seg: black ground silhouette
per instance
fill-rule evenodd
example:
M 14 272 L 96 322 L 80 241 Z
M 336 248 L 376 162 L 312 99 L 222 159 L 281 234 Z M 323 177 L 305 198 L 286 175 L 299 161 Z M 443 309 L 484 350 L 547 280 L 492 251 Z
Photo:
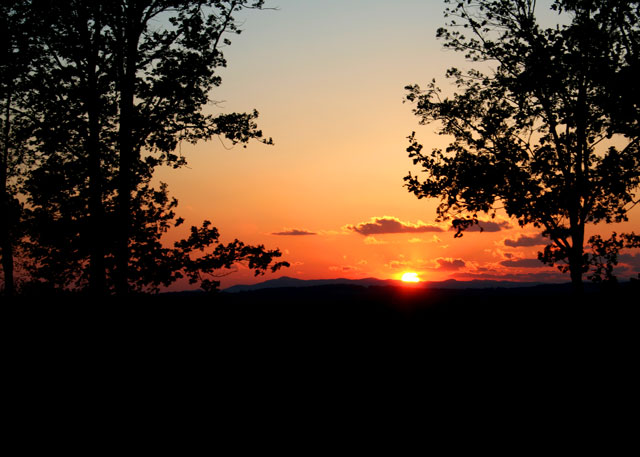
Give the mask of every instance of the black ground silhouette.
M 112 297 L 99 302 L 82 295 L 21 297 L 9 302 L 28 306 L 12 308 L 16 312 L 43 320 L 48 325 L 46 316 L 63 325 L 102 325 L 129 326 L 131 331 L 158 331 L 173 335 L 188 335 L 241 334 L 266 340 L 292 334 L 302 338 L 324 338 L 328 335 L 347 335 L 368 334 L 372 336 L 396 335 L 401 338 L 423 338 L 432 335 L 455 334 L 467 339 L 474 335 L 486 338 L 497 335 L 546 344 L 544 338 L 591 338 L 598 335 L 616 335 L 633 334 L 631 329 L 638 321 L 638 298 L 640 291 L 637 280 L 606 287 L 590 285 L 581 298 L 574 297 L 570 284 L 538 285 L 525 287 L 463 288 L 429 288 L 392 285 L 373 285 L 333 284 L 303 287 L 268 288 L 234 293 L 222 292 L 212 294 L 188 292 L 133 296 L 125 300 Z
M 21 298 L 20 306 L 4 306 L 3 327 L 22 364 L 32 365 L 34 360 L 53 374 L 61 370 L 60 359 L 82 371 L 88 364 L 113 366 L 120 373 L 145 373 L 151 369 L 159 379 L 176 379 L 190 383 L 222 383 L 227 390 L 216 390 L 216 395 L 224 396 L 231 392 L 277 399 L 277 395 L 291 395 L 291 388 L 306 398 L 314 398 L 331 388 L 349 387 L 363 393 L 371 383 L 380 387 L 437 381 L 463 393 L 472 388 L 480 396 L 485 386 L 493 393 L 507 387 L 523 390 L 517 394 L 544 396 L 546 390 L 563 397 L 563 386 L 572 391 L 581 386 L 601 386 L 597 380 L 605 380 L 611 386 L 627 382 L 636 357 L 638 312 L 638 283 L 623 283 L 614 288 L 589 288 L 580 301 L 573 301 L 570 284 L 514 288 L 472 289 L 430 289 L 384 286 L 332 285 L 265 289 L 236 293 L 184 293 L 133 296 L 125 300 L 113 298 L 100 302 L 82 296 Z M 424 391 L 424 395 L 439 397 L 439 391 Z M 384 391 L 393 396 L 402 392 Z M 608 394 L 618 394 L 609 387 Z

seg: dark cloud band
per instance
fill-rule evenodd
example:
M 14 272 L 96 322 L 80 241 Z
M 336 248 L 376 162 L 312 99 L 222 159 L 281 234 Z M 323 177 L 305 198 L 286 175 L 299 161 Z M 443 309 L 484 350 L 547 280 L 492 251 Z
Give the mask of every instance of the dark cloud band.
M 364 222 L 353 225 L 347 225 L 345 228 L 365 236 L 381 234 L 408 233 L 441 232 L 444 230 L 436 225 L 425 224 L 420 222 L 416 224 L 402 221 L 397 218 L 388 216 L 374 217 L 368 222 Z
M 294 229 L 290 229 L 292 230 L 287 230 L 279 232 L 275 232 L 271 234 L 273 235 L 284 236 L 298 236 L 313 235 L 317 235 L 317 233 L 304 230 Z
M 465 267 L 466 265 L 465 261 L 461 259 L 453 259 L 438 258 L 436 261 L 438 265 L 438 270 L 453 271 L 458 270 Z
M 503 242 L 505 246 L 514 247 L 528 247 L 541 245 L 545 245 L 550 241 L 541 235 L 530 236 L 522 235 L 515 240 L 507 239 Z
M 531 258 L 524 258 L 526 259 L 510 260 L 505 260 L 499 263 L 505 267 L 527 268 L 539 268 L 545 266 L 540 260 Z

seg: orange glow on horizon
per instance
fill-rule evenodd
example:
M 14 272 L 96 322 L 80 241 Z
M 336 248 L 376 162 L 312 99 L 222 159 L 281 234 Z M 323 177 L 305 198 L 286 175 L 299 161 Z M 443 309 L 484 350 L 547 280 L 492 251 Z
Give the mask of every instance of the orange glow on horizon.
M 401 280 L 404 282 L 416 283 L 420 281 L 419 276 L 418 278 L 417 273 L 413 272 L 407 272 L 402 275 Z

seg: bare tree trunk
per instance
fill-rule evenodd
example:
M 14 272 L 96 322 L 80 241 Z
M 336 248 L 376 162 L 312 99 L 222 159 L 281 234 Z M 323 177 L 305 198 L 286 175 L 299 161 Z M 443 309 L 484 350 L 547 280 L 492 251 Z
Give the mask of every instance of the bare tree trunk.
M 572 235 L 572 245 L 569 257 L 570 277 L 571 277 L 572 289 L 575 296 L 580 297 L 584 292 L 583 275 L 584 261 L 583 263 L 584 246 L 584 225 L 579 225 L 576 227 L 572 227 L 571 231 Z

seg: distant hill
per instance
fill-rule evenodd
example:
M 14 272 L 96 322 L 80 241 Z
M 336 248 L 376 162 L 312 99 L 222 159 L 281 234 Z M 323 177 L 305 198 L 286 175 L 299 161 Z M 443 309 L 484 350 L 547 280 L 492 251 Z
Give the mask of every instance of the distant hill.
M 279 278 L 265 281 L 260 283 L 249 285 L 237 285 L 224 289 L 224 292 L 233 293 L 265 289 L 276 288 L 307 287 L 333 285 L 357 285 L 366 287 L 373 286 L 379 286 L 392 285 L 400 281 L 390 280 L 383 280 L 372 278 L 357 279 L 355 280 L 343 278 L 329 279 L 305 280 L 285 276 Z
M 332 285 L 354 285 L 366 287 L 377 286 L 393 286 L 402 285 L 417 288 L 460 289 L 510 288 L 538 286 L 544 284 L 539 282 L 523 282 L 482 280 L 462 281 L 451 279 L 444 281 L 421 282 L 416 284 L 408 283 L 404 283 L 398 280 L 383 280 L 375 278 L 351 279 L 344 278 L 328 279 L 305 280 L 283 276 L 282 277 L 250 285 L 237 285 L 224 289 L 224 292 L 233 293 L 252 291 L 264 289 L 283 288 L 291 288 L 321 286 Z

